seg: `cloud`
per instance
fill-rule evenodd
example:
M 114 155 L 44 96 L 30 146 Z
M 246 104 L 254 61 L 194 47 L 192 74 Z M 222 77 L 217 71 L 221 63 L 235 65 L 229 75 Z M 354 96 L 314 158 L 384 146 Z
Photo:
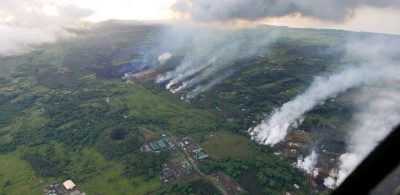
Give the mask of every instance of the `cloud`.
M 301 28 L 316 28 L 335 29 L 339 29 L 355 31 L 374 32 L 378 33 L 395 34 L 400 34 L 400 10 L 393 7 L 374 7 L 364 6 L 355 9 L 352 13 L 350 17 L 344 21 L 340 22 L 320 20 L 316 18 L 310 17 L 305 17 L 298 14 L 293 14 L 282 17 L 265 18 L 257 22 L 265 24 L 274 25 L 287 26 Z
M 317 18 L 323 20 L 329 20 L 338 22 L 343 21 L 352 14 L 355 9 L 363 6 L 382 7 L 389 7 L 400 8 L 400 2 L 396 0 L 366 0 L 362 1 L 358 0 L 295 0 L 221 0 L 217 1 L 213 0 L 178 0 L 172 7 L 173 10 L 190 15 L 192 19 L 199 21 L 226 21 L 238 19 L 252 20 L 256 20 L 269 17 L 280 17 L 296 13 L 298 13 L 304 16 Z
M 56 4 L 46 0 L 36 0 L 32 1 L 28 0 L 22 0 L 17 2 L 13 0 L 2 0 L 0 7 L 0 43 L 2 43 L 2 47 L 0 49 L 0 55 L 3 56 L 21 54 L 30 51 L 34 45 L 56 41 L 60 38 L 64 37 L 73 36 L 64 28 L 72 27 L 78 24 L 82 18 L 89 16 L 92 12 L 90 10 L 84 9 L 68 4 Z
M 171 19 L 173 16 L 173 12 L 169 9 L 174 2 L 174 0 L 115 0 L 111 1 L 91 0 L 70 0 L 74 5 L 92 10 L 93 10 L 93 14 L 88 18 L 89 21 L 96 22 L 112 19 L 127 20 L 154 20 Z

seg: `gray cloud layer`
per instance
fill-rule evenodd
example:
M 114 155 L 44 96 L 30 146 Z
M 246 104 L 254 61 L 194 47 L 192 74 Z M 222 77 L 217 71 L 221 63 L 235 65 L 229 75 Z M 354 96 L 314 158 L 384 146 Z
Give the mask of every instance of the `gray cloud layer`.
M 260 18 L 285 16 L 294 13 L 299 13 L 304 16 L 314 17 L 323 20 L 330 20 L 339 22 L 345 20 L 347 16 L 351 15 L 355 8 L 364 6 L 381 7 L 389 7 L 400 8 L 400 1 L 396 0 L 217 0 L 178 0 L 172 7 L 173 10 L 180 12 L 189 14 L 194 19 L 200 21 L 227 21 L 235 19 L 255 20 Z
M 14 0 L 2 0 L 0 7 L 0 42 L 2 45 L 0 48 L 0 56 L 20 54 L 31 50 L 32 46 L 43 43 L 53 42 L 62 37 L 66 37 L 72 35 L 64 28 L 73 26 L 82 18 L 91 14 L 91 11 L 71 5 L 56 5 L 46 0 L 34 0 L 36 1 L 22 0 L 17 2 Z M 57 13 L 53 14 L 45 13 L 44 9 L 47 7 L 50 7 Z

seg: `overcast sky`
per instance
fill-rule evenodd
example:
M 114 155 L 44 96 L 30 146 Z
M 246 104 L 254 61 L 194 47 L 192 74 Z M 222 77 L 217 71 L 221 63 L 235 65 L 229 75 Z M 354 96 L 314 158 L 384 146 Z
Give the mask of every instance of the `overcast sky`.
M 64 17 L 70 17 L 74 14 L 78 14 L 73 18 L 87 21 L 96 22 L 112 19 L 139 20 L 156 20 L 187 19 L 198 20 L 204 22 L 234 19 L 241 19 L 259 23 L 300 27 L 332 28 L 395 34 L 400 34 L 400 1 L 392 0 L 316 0 L 285 0 L 281 1 L 271 0 L 144 0 L 116 0 L 110 1 L 88 0 L 2 0 L 0 7 L 0 22 L 8 22 L 12 21 L 20 23 L 28 23 L 34 21 L 26 21 L 28 17 L 17 17 L 24 11 L 24 16 L 35 15 L 42 15 L 40 22 L 47 16 L 51 18 L 58 14 Z M 62 11 L 67 6 L 91 12 L 84 15 L 81 13 L 70 13 L 66 16 Z
M 395 34 L 400 34 L 400 11 L 399 7 L 400 1 L 394 0 L 366 0 L 362 1 L 356 0 L 298 0 L 293 2 L 293 0 L 283 0 L 278 4 L 276 0 L 144 0 L 116 0 L 110 1 L 88 0 L 2 0 L 0 7 L 0 22 L 9 22 L 15 20 L 20 23 L 30 17 L 22 18 L 17 16 L 23 11 L 27 15 L 32 14 L 39 15 L 34 12 L 38 12 L 44 16 L 65 15 L 62 11 L 65 6 L 75 7 L 90 11 L 91 13 L 83 16 L 78 14 L 77 18 L 88 21 L 95 22 L 111 19 L 142 20 L 153 20 L 188 19 L 208 21 L 236 19 L 240 19 L 249 20 L 255 23 L 261 23 L 299 27 L 332 28 Z M 245 12 L 253 13 L 250 15 Z M 264 6 L 267 8 L 260 9 Z
M 400 35 L 400 0 L 115 0 L 109 1 L 91 0 L 1 0 L 0 9 L 0 49 L 0 55 L 12 55 L 28 51 L 33 45 L 57 40 L 62 37 L 73 36 L 63 29 L 78 25 L 84 22 L 98 22 L 111 19 L 136 20 L 175 20 L 205 23 L 238 24 L 247 23 L 280 25 L 284 26 L 299 27 L 329 28 L 395 34 Z

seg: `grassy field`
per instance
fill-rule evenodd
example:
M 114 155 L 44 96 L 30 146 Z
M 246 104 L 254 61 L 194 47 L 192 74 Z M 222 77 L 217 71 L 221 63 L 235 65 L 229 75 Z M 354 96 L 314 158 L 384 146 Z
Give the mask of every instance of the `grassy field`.
M 9 58 L 3 58 L 0 62 L 0 78 L 9 78 L 14 73 L 18 72 L 16 68 L 20 65 L 25 66 L 29 64 L 37 64 L 37 71 L 40 72 L 45 69 L 52 67 L 59 67 L 62 63 L 64 53 L 63 49 L 59 47 L 49 46 L 44 46 L 44 49 L 35 51 L 30 54 L 26 54 L 26 55 Z M 28 63 L 28 58 L 25 56 L 36 56 L 35 60 Z
M 214 158 L 220 159 L 223 158 L 244 159 L 244 160 L 253 159 L 259 159 L 267 158 L 266 154 L 261 153 L 255 149 L 254 144 L 249 138 L 224 130 L 219 130 L 208 134 L 204 134 L 205 138 L 200 140 L 205 140 L 201 144 L 207 152 Z M 211 138 L 211 136 L 212 135 L 215 137 Z
M 0 136 L 0 143 L 9 143 L 12 139 L 12 138 L 9 134 L 5 134 L 7 135 Z
M 41 194 L 41 186 L 39 182 L 39 178 L 37 178 L 35 173 L 27 162 L 21 159 L 20 158 L 17 152 L 13 152 L 5 155 L 0 155 L 0 194 L 8 194 L 12 195 L 27 194 L 37 195 Z
M 162 185 L 158 176 L 146 181 L 144 176 L 134 176 L 130 179 L 124 175 L 125 161 L 120 161 L 125 156 L 137 152 L 141 145 L 165 133 L 178 137 L 191 136 L 216 160 L 225 159 L 269 162 L 274 170 L 278 168 L 291 166 L 286 157 L 280 156 L 282 164 L 276 164 L 277 157 L 269 150 L 255 144 L 247 137 L 242 135 L 247 129 L 261 119 L 275 107 L 292 98 L 307 86 L 313 76 L 334 70 L 338 62 L 314 54 L 338 39 L 326 31 L 292 30 L 287 31 L 283 39 L 263 57 L 258 57 L 244 69 L 188 103 L 151 81 L 135 82 L 135 84 L 126 84 L 112 75 L 108 65 L 138 59 L 139 54 L 135 53 L 152 40 L 151 34 L 159 32 L 149 27 L 132 27 L 131 31 L 123 27 L 121 32 L 111 26 L 97 29 L 89 37 L 83 36 L 75 40 L 44 46 L 26 55 L 0 59 L 0 149 L 5 148 L 0 155 L 0 195 L 9 194 L 40 194 L 39 178 L 45 184 L 72 179 L 78 184 L 79 189 L 90 194 L 144 194 L 170 187 Z M 332 126 L 341 120 L 345 109 L 334 112 L 338 117 L 333 120 L 328 119 L 329 115 L 320 114 L 337 110 L 337 104 L 330 103 L 320 108 L 319 112 L 312 113 L 306 120 L 313 123 L 322 122 Z M 303 178 L 299 173 L 280 171 L 277 176 Z M 179 157 L 170 155 L 178 162 Z M 43 175 L 43 169 L 49 173 Z
M 151 180 L 147 181 L 140 177 L 136 177 L 132 179 L 128 179 L 122 175 L 123 165 L 119 165 L 113 169 L 108 171 L 103 175 L 94 180 L 87 184 L 81 185 L 81 189 L 89 194 L 97 194 L 106 195 L 110 194 L 129 195 L 139 195 L 149 193 L 156 190 L 160 188 L 161 184 L 158 177 Z
M 215 116 L 209 112 L 189 107 L 188 105 L 177 104 L 174 102 L 155 94 L 147 89 L 140 85 L 132 85 L 128 87 L 128 96 L 121 99 L 119 99 L 127 103 L 130 109 L 130 114 L 135 117 L 154 119 L 163 119 L 167 120 L 167 124 L 162 131 L 168 131 L 178 133 L 187 133 L 215 129 L 216 123 Z
M 11 74 L 14 73 L 18 65 L 25 63 L 26 63 L 27 60 L 24 58 L 21 57 L 17 58 L 7 58 L 0 61 L 0 78 L 10 78 Z

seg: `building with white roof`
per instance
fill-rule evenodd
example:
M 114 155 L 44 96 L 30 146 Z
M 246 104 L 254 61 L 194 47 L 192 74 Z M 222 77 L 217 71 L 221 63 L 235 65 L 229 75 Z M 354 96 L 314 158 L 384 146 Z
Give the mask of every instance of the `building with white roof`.
M 75 188 L 76 186 L 72 180 L 68 180 L 64 182 L 63 185 L 67 190 L 71 190 Z

